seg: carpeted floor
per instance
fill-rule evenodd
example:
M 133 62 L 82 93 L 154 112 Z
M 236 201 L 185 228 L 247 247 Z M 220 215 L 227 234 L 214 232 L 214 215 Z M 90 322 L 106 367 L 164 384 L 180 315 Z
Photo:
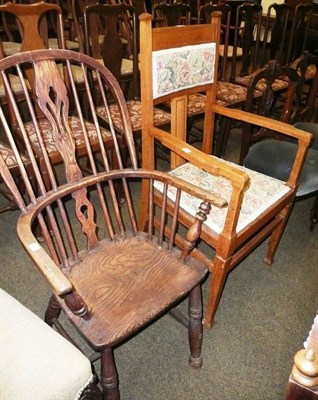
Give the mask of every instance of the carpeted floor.
M 212 330 L 204 332 L 203 352 L 204 362 L 202 370 L 193 370 L 188 367 L 187 331 L 169 316 L 163 318 L 114 351 L 119 372 L 122 400 L 276 400 L 283 399 L 295 352 L 301 349 L 311 327 L 318 306 L 318 225 L 313 232 L 309 232 L 309 215 L 313 198 L 296 202 L 276 256 L 275 263 L 271 268 L 262 263 L 266 250 L 266 244 L 261 245 L 235 269 L 229 275 L 216 317 L 216 324 Z M 19 212 L 8 212 L 0 215 L 0 233 L 1 287 L 11 294 L 42 318 L 51 292 L 44 280 L 18 241 L 15 228 Z M 205 297 L 208 286 L 207 281 L 203 288 Z M 203 250 L 209 252 L 209 247 Z

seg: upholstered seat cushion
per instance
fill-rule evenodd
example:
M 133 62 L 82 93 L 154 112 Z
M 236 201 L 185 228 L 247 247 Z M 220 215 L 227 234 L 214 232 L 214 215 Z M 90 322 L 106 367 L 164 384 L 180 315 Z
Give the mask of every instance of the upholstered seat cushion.
M 251 185 L 245 194 L 239 219 L 237 227 L 237 232 L 243 230 L 249 223 L 253 221 L 264 211 L 276 202 L 280 198 L 290 191 L 289 187 L 284 182 L 245 168 L 235 165 L 238 168 L 240 168 L 247 172 L 251 180 Z M 229 201 L 231 196 L 232 187 L 228 180 L 221 177 L 214 176 L 193 165 L 190 163 L 186 163 L 170 172 L 170 174 L 186 181 L 193 183 L 199 187 L 216 194 Z M 224 225 L 227 212 L 227 208 L 221 209 L 213 207 L 205 224 L 211 229 L 218 234 L 222 232 Z M 187 194 L 182 193 L 181 206 L 185 211 L 194 216 L 197 210 L 201 200 Z M 171 200 L 175 200 L 175 189 L 169 188 L 168 195 Z M 163 187 L 161 183 L 155 181 L 155 188 L 162 191 Z
M 298 146 L 294 143 L 273 140 L 269 139 L 255 144 L 251 147 L 247 156 L 244 162 L 245 166 L 261 173 L 265 173 L 270 176 L 283 180 L 287 179 L 290 173 L 296 154 Z M 318 150 L 309 149 L 300 178 L 298 191 L 296 195 L 299 197 L 315 192 L 318 188 Z
M 274 91 L 278 91 L 286 89 L 288 86 L 288 80 L 281 79 L 277 79 L 273 82 L 272 86 L 272 90 Z M 247 75 L 249 76 L 237 77 L 235 78 L 235 82 L 239 84 L 239 85 L 248 86 L 249 82 L 251 78 L 251 75 Z M 267 86 L 266 83 L 265 79 L 262 79 L 258 81 L 256 85 L 256 89 L 260 91 L 264 91 Z
M 233 57 L 233 46 L 228 46 L 227 51 L 227 57 L 229 58 Z M 243 49 L 241 47 L 237 47 L 236 52 L 236 57 L 242 57 L 243 53 Z M 222 57 L 224 57 L 225 53 L 224 55 L 225 46 L 221 44 L 219 47 L 219 55 Z
M 52 130 L 50 122 L 45 118 L 39 119 L 39 126 L 46 149 L 49 154 L 57 151 L 53 138 Z M 69 122 L 73 137 L 75 141 L 76 146 L 80 146 L 85 144 L 83 131 L 80 120 L 74 116 L 69 117 Z M 24 125 L 33 147 L 36 151 L 40 153 L 41 151 L 40 145 L 35 130 L 34 124 L 30 122 Z M 91 143 L 98 141 L 98 135 L 95 128 L 94 124 L 85 121 L 85 125 L 88 135 L 90 139 Z M 111 138 L 111 134 L 107 129 L 101 128 L 102 137 L 106 140 Z
M 0 153 L 8 167 L 9 168 L 13 168 L 18 165 L 17 164 L 16 157 L 15 159 L 14 153 L 11 148 L 10 148 L 5 144 L 1 142 L 0 143 Z M 28 159 L 22 155 L 21 158 L 24 163 L 28 162 Z
M 2 42 L 2 44 L 5 56 L 8 56 L 16 54 L 20 52 L 21 46 L 23 44 L 16 42 Z
M 217 84 L 217 99 L 222 101 L 230 105 L 239 103 L 243 103 L 246 99 L 247 92 L 247 88 L 241 85 L 232 83 L 230 82 L 223 81 L 219 81 Z M 259 98 L 262 94 L 262 92 L 255 90 L 254 92 L 254 96 Z
M 79 50 L 79 43 L 76 41 L 74 41 L 66 40 L 65 43 L 67 49 L 72 50 Z M 49 38 L 48 41 L 48 48 L 53 49 L 58 49 L 61 47 L 59 47 L 57 38 Z
M 76 348 L 34 314 L 6 292 L 0 288 L 1 319 L 0 364 L 0 375 L 1 399 L 12 400 L 73 400 L 78 398 L 84 388 L 93 380 L 93 376 L 89 360 Z
M 20 79 L 17 75 L 11 74 L 9 76 L 10 85 L 12 92 L 16 95 L 22 94 L 23 91 Z M 6 96 L 5 91 L 4 83 L 3 82 L 2 77 L 0 77 L 0 97 L 2 97 Z M 29 81 L 25 80 L 26 87 L 29 89 L 30 89 Z
M 123 58 L 121 64 L 121 75 L 125 76 L 126 75 L 132 75 L 133 71 L 133 61 L 134 60 L 130 59 Z M 97 59 L 97 61 L 104 65 L 104 63 L 103 59 Z
M 127 107 L 130 119 L 132 124 L 132 128 L 134 132 L 140 131 L 142 126 L 141 102 L 136 100 L 131 100 L 126 102 Z M 159 108 L 154 108 L 154 126 L 164 125 L 170 123 L 171 118 L 169 113 Z M 120 133 L 123 128 L 120 114 L 117 105 L 113 104 L 115 105 L 110 105 L 110 113 L 115 127 Z M 97 113 L 99 117 L 103 119 L 108 123 L 108 119 L 105 107 L 99 106 L 97 109 Z

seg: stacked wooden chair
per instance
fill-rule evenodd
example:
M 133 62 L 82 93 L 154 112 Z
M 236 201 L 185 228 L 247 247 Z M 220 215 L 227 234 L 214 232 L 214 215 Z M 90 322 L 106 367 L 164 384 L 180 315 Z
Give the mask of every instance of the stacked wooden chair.
M 171 152 L 170 174 L 217 194 L 227 202 L 226 208 L 213 207 L 209 216 L 202 226 L 201 239 L 214 250 L 213 256 L 208 256 L 201 251 L 195 249 L 192 254 L 206 263 L 212 276 L 205 313 L 205 327 L 211 327 L 228 273 L 234 268 L 260 243 L 269 237 L 268 251 L 264 262 L 271 264 L 289 216 L 297 189 L 298 181 L 312 135 L 301 131 L 287 124 L 240 110 L 234 110 L 216 103 L 219 37 L 220 33 L 220 15 L 213 16 L 211 24 L 176 27 L 157 28 L 152 29 L 151 15 L 143 15 L 140 22 L 141 52 L 141 96 L 143 109 L 142 160 L 144 168 L 152 168 L 155 164 L 155 143 L 159 142 Z M 297 154 L 290 174 L 285 182 L 243 168 L 210 155 L 212 151 L 215 115 L 219 115 L 268 129 L 289 137 L 295 138 L 297 142 Z M 186 143 L 187 131 L 187 100 L 189 96 L 198 92 L 205 93 L 207 99 L 204 120 L 203 153 Z M 153 106 L 167 101 L 171 101 L 171 130 L 167 132 L 153 125 Z M 158 203 L 165 199 L 165 210 L 172 214 L 176 206 L 175 201 L 179 201 L 178 194 L 155 182 L 154 197 Z M 197 200 L 188 196 L 181 198 L 179 224 L 188 227 L 193 221 Z M 149 216 L 153 213 L 144 206 L 141 212 L 141 224 L 145 227 L 149 225 Z M 143 191 L 145 198 L 153 191 L 152 186 L 144 184 Z M 182 67 L 190 71 L 186 80 L 181 79 Z M 182 245 L 183 239 L 175 235 L 176 244 Z M 154 225 L 158 228 L 160 219 Z

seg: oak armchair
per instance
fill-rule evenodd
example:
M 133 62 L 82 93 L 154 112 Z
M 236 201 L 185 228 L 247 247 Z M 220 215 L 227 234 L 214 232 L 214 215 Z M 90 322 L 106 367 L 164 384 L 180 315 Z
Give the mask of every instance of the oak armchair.
M 197 249 L 193 249 L 193 255 L 204 262 L 212 274 L 204 321 L 206 327 L 211 327 L 228 273 L 235 267 L 260 243 L 269 236 L 268 250 L 264 261 L 271 265 L 289 215 L 297 189 L 298 181 L 311 136 L 286 124 L 239 110 L 230 109 L 216 103 L 218 60 L 218 51 L 220 31 L 220 13 L 215 13 L 210 24 L 176 27 L 152 28 L 151 15 L 142 15 L 140 22 L 141 54 L 141 93 L 143 120 L 142 145 L 142 160 L 144 168 L 152 168 L 155 164 L 155 143 L 159 143 L 171 152 L 169 174 L 201 187 L 226 199 L 228 206 L 221 208 L 213 206 L 209 216 L 202 226 L 201 239 L 214 250 L 213 256 L 208 256 Z M 298 142 L 296 160 L 286 183 L 211 156 L 214 139 L 214 118 L 216 114 L 273 130 L 281 134 L 294 137 Z M 186 142 L 187 132 L 187 100 L 189 96 L 198 92 L 206 94 L 203 140 L 201 151 L 191 146 Z M 153 106 L 165 101 L 171 101 L 171 130 L 168 132 L 154 126 L 152 116 Z M 190 226 L 193 220 L 196 201 L 190 197 L 181 197 L 179 225 Z M 172 214 L 174 209 L 175 193 L 168 190 L 167 210 Z M 148 226 L 148 213 L 146 205 L 141 212 L 141 228 Z M 155 200 L 159 202 L 165 192 L 161 185 L 155 184 Z M 145 182 L 142 194 L 147 198 L 150 188 Z M 183 241 L 181 237 L 176 236 L 175 240 L 178 245 L 182 245 Z

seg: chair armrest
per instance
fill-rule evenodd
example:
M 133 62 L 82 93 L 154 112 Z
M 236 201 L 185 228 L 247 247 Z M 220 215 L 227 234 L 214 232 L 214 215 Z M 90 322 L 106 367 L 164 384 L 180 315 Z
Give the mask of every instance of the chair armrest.
M 213 111 L 221 115 L 234 119 L 245 122 L 272 130 L 293 138 L 298 141 L 298 147 L 293 166 L 291 170 L 290 175 L 286 183 L 289 187 L 293 188 L 297 187 L 302 169 L 308 150 L 313 139 L 313 134 L 298 129 L 291 125 L 286 123 L 250 113 L 242 110 L 228 108 L 220 105 L 213 105 Z
M 150 171 L 139 169 L 136 170 L 133 169 L 124 171 L 120 170 L 114 170 L 110 173 L 104 172 L 100 173 L 93 177 L 85 177 L 79 182 L 62 185 L 57 190 L 47 193 L 45 197 L 38 199 L 38 202 L 29 206 L 28 211 L 21 214 L 17 224 L 17 231 L 19 238 L 26 250 L 47 280 L 56 294 L 62 296 L 72 292 L 73 288 L 72 284 L 67 278 L 54 261 L 33 235 L 31 228 L 32 224 L 36 217 L 43 209 L 57 200 L 71 193 L 76 190 L 113 178 L 120 179 L 121 176 L 136 178 L 150 178 L 168 182 L 170 184 L 219 208 L 226 207 L 227 203 L 225 200 L 194 185 L 186 183 L 182 180 L 160 171 Z
M 299 144 L 304 145 L 307 147 L 309 146 L 312 140 L 312 135 L 307 132 L 301 130 L 296 128 L 289 124 L 266 117 L 254 114 L 238 109 L 234 109 L 217 104 L 212 106 L 214 112 L 223 116 L 238 120 L 243 122 L 247 122 L 251 124 L 266 128 L 294 138 L 298 140 Z
M 222 235 L 229 238 L 236 234 L 236 228 L 245 192 L 248 188 L 250 184 L 250 178 L 247 173 L 232 165 L 230 165 L 221 159 L 206 154 L 183 141 L 164 131 L 158 128 L 149 128 L 149 134 L 160 141 L 165 146 L 186 160 L 209 173 L 216 176 L 220 176 L 226 179 L 231 183 L 232 189 L 231 199 L 228 203 L 228 211 Z
M 72 291 L 73 287 L 71 283 L 34 236 L 31 230 L 32 222 L 36 213 L 36 207 L 33 207 L 32 212 L 21 214 L 18 220 L 17 227 L 17 231 L 19 238 L 26 250 L 47 280 L 56 294 L 62 296 Z

